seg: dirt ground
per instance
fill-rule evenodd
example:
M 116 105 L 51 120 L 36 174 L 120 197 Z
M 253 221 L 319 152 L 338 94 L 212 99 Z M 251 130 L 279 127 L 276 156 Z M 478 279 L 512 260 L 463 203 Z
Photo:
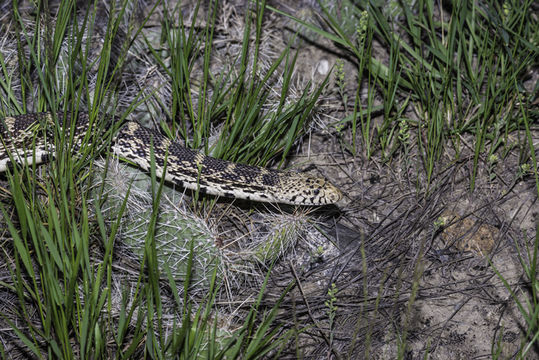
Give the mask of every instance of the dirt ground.
M 525 134 L 509 134 L 516 146 L 494 165 L 481 156 L 475 190 L 469 190 L 474 158 L 473 138 L 461 135 L 462 151 L 456 161 L 451 145 L 447 146 L 428 186 L 423 163 L 414 145 L 407 152 L 397 151 L 391 159 L 384 159 L 378 148 L 368 160 L 359 132 L 356 139 L 357 153 L 353 154 L 342 145 L 353 143 L 350 126 L 339 128 L 338 123 L 345 115 L 333 74 L 314 115 L 310 131 L 299 144 L 291 165 L 324 176 L 343 191 L 345 198 L 335 206 L 320 209 L 301 218 L 307 225 L 296 240 L 281 252 L 272 274 L 266 302 L 270 307 L 291 279 L 298 281 L 282 305 L 277 321 L 283 329 L 295 327 L 302 331 L 281 356 L 287 360 L 299 357 L 307 359 L 360 358 L 396 359 L 400 342 L 408 343 L 405 359 L 448 359 L 488 359 L 498 351 L 502 359 L 512 359 L 522 344 L 526 324 L 508 290 L 496 272 L 503 276 L 512 291 L 524 304 L 530 293 L 520 260 L 529 263 L 527 252 L 533 244 L 539 220 L 536 183 L 532 175 L 519 176 L 519 143 Z M 348 108 L 352 108 L 356 88 L 356 66 L 344 50 L 311 32 L 301 29 L 290 20 L 268 11 L 265 18 L 261 52 L 263 67 L 279 55 L 289 41 L 294 41 L 293 49 L 298 55 L 293 83 L 298 92 L 309 80 L 319 84 L 338 61 L 342 60 L 347 78 Z M 272 209 L 261 210 L 260 214 L 252 214 L 250 206 L 237 208 L 225 201 L 213 211 L 210 223 L 217 233 L 216 245 L 224 247 L 240 238 L 248 242 L 250 235 L 266 231 L 293 216 L 285 212 L 277 217 Z M 217 23 L 215 70 L 235 56 L 241 48 L 245 6 L 240 1 L 223 1 Z M 162 83 L 145 56 L 129 54 L 142 69 L 127 68 L 124 78 L 128 89 L 132 81 L 143 87 Z M 238 281 L 227 290 L 227 301 L 232 297 L 237 303 L 257 295 L 249 285 L 260 283 L 266 267 L 248 269 L 256 274 Z M 298 17 L 318 21 L 320 11 L 316 2 L 275 1 L 270 4 Z M 160 16 L 158 10 L 143 27 L 150 40 L 158 31 Z M 328 288 L 337 287 L 334 318 L 328 316 Z M 388 51 L 374 44 L 374 52 L 383 62 Z M 143 16 L 154 5 L 141 2 L 139 12 Z M 532 130 L 534 145 L 539 142 L 539 130 L 536 123 Z M 527 359 L 539 358 L 539 348 L 536 343 Z M 222 310 L 233 323 L 237 309 Z M 406 114 L 410 119 L 419 116 L 410 108 Z M 531 88 L 539 76 L 534 73 L 528 84 Z M 184 4 L 184 15 L 192 9 L 192 4 Z M 373 125 L 381 123 L 383 114 L 378 114 Z M 116 266 L 126 267 L 119 258 Z M 292 36 L 299 29 L 299 39 Z
M 494 271 L 499 271 L 521 302 L 529 295 L 518 253 L 534 243 L 538 218 L 537 191 L 533 175 L 517 179 L 518 151 L 513 151 L 492 169 L 482 157 L 476 188 L 471 193 L 470 185 L 473 157 L 472 139 L 464 139 L 465 149 L 457 162 L 449 148 L 444 154 L 429 189 L 425 188 L 426 181 L 423 168 L 416 149 L 385 162 L 377 152 L 369 161 L 362 156 L 361 144 L 357 157 L 343 150 L 336 138 L 325 134 L 316 138 L 308 149 L 323 156 L 323 173 L 340 187 L 348 198 L 339 206 L 340 214 L 335 223 L 334 235 L 341 253 L 326 265 L 331 271 L 331 278 L 321 278 L 322 283 L 336 282 L 338 288 L 343 290 L 339 297 L 338 325 L 335 330 L 339 348 L 347 349 L 351 342 L 350 334 L 372 333 L 370 354 L 377 359 L 396 359 L 398 338 L 405 336 L 410 345 L 405 358 L 420 359 L 428 353 L 431 359 L 464 359 L 491 358 L 498 348 L 501 359 L 513 358 L 521 343 L 525 323 L 507 289 Z M 328 62 L 330 69 L 338 59 L 347 58 L 330 43 L 316 38 L 299 49 L 298 71 L 307 77 Z M 339 108 L 329 94 L 327 98 L 328 118 L 340 118 Z M 354 358 L 361 358 L 361 343 L 366 340 L 360 334 Z M 345 60 L 345 74 L 354 74 L 354 65 Z M 537 358 L 539 348 L 535 347 L 527 358 Z M 412 289 L 412 278 L 419 278 L 418 289 Z M 533 142 L 537 144 L 539 134 L 535 128 Z M 384 60 L 385 49 L 375 48 Z M 536 72 L 528 85 L 534 84 L 538 77 Z M 415 301 L 409 305 L 410 296 L 415 296 Z M 381 295 L 380 304 L 373 303 Z M 290 4 L 288 8 L 300 12 Z M 357 84 L 349 84 L 354 91 Z M 525 263 L 530 259 L 524 254 Z M 517 134 L 512 134 L 515 143 Z

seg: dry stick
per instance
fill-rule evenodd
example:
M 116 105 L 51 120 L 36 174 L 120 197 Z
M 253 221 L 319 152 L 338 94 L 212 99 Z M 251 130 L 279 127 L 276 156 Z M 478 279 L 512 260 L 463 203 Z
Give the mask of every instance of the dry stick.
M 326 343 L 335 357 L 340 360 L 342 358 L 333 348 L 330 343 L 329 339 L 326 335 L 324 331 L 319 325 L 312 313 L 309 303 L 302 288 L 300 280 L 291 261 L 289 263 L 290 268 L 297 284 L 302 297 L 306 305 L 309 317 L 319 331 L 323 338 Z

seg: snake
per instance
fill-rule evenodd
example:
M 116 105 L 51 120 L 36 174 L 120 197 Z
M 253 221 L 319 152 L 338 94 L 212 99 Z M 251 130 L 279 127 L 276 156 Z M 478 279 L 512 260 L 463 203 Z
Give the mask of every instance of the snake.
M 149 172 L 153 163 L 156 175 L 169 182 L 194 191 L 199 191 L 212 195 L 260 202 L 279 203 L 293 205 L 328 205 L 337 203 L 342 197 L 341 191 L 325 178 L 298 172 L 278 170 L 228 161 L 212 157 L 184 146 L 178 141 L 172 140 L 158 131 L 141 125 L 136 121 L 128 120 L 123 122 L 118 131 L 112 138 L 111 149 L 116 156 Z M 58 133 L 72 136 L 72 152 L 80 154 L 82 145 L 89 137 L 93 127 L 88 112 L 80 112 L 75 115 L 66 115 L 62 112 L 54 113 L 47 112 L 8 116 L 0 120 L 0 173 L 5 171 L 16 162 L 20 164 L 39 164 L 48 161 L 55 156 L 54 134 L 49 131 L 54 126 L 59 126 L 63 132 Z

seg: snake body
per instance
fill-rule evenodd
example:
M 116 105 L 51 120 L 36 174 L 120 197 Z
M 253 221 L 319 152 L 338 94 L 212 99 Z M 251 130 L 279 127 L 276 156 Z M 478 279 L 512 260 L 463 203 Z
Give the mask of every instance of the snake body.
M 191 190 L 199 190 L 212 195 L 238 198 L 258 201 L 302 205 L 319 205 L 332 204 L 340 200 L 342 196 L 341 192 L 326 179 L 295 172 L 288 172 L 241 164 L 214 158 L 182 146 L 179 142 L 170 140 L 157 131 L 147 128 L 134 121 L 127 121 L 120 129 L 112 141 L 112 151 L 118 156 L 139 166 L 146 171 L 150 171 L 152 158 L 151 149 L 155 160 L 155 169 L 157 177 L 163 174 L 166 180 Z M 12 160 L 21 163 L 41 163 L 47 161 L 55 152 L 53 138 L 45 129 L 58 124 L 63 127 L 70 126 L 69 133 L 73 138 L 72 151 L 79 151 L 84 138 L 91 132 L 88 113 L 79 113 L 74 123 L 62 113 L 56 114 L 57 123 L 49 112 L 6 117 L 0 121 L 0 172 L 5 171 Z

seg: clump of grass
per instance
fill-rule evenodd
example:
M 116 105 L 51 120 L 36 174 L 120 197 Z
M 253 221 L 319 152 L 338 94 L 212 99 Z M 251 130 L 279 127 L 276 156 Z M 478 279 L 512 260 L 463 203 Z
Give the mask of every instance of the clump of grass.
M 353 4 L 346 2 L 339 8 L 321 6 L 326 30 L 273 8 L 271 10 L 289 17 L 321 36 L 333 41 L 351 54 L 357 67 L 357 90 L 353 112 L 346 117 L 353 131 L 361 124 L 360 129 L 364 152 L 370 157 L 372 153 L 372 138 L 376 136 L 384 155 L 389 158 L 399 146 L 398 136 L 402 115 L 406 109 L 415 111 L 415 118 L 407 121 L 414 143 L 418 149 L 429 184 L 446 145 L 452 146 L 458 159 L 465 145 L 463 135 L 470 135 L 473 140 L 474 163 L 470 186 L 474 187 L 480 155 L 486 152 L 490 155 L 495 151 L 512 146 L 508 133 L 526 128 L 526 124 L 519 115 L 518 102 L 527 110 L 533 96 L 522 97 L 523 81 L 533 64 L 537 46 L 532 40 L 534 30 L 528 1 L 500 9 L 496 3 L 483 7 L 476 3 L 456 4 L 448 9 L 421 2 L 391 2 L 392 13 L 397 12 L 404 21 L 394 24 L 392 16 L 384 15 L 385 4 Z M 370 121 L 371 114 L 377 110 L 372 101 L 375 94 L 382 95 L 383 121 L 376 124 Z M 387 63 L 372 54 L 372 43 L 374 35 L 386 52 Z M 364 22 L 360 31 L 355 32 L 347 21 L 351 17 Z M 359 88 L 366 85 L 369 93 L 365 99 L 359 97 Z M 525 150 L 522 154 L 524 162 L 533 155 Z M 361 109 L 366 109 L 366 119 Z
M 256 16 L 253 42 L 249 37 L 252 32 L 250 20 L 246 17 L 241 51 L 231 68 L 223 67 L 220 73 L 210 76 L 210 59 L 212 55 L 212 26 L 206 27 L 203 34 L 197 36 L 192 29 L 188 32 L 183 29 L 181 22 L 179 28 L 174 28 L 172 23 L 164 22 L 162 38 L 170 52 L 160 53 L 150 44 L 150 50 L 160 68 L 170 77 L 173 88 L 172 127 L 164 123 L 160 123 L 165 132 L 172 135 L 178 130 L 187 139 L 192 139 L 189 145 L 196 148 L 204 145 L 203 151 L 223 159 L 264 166 L 274 159 L 280 159 L 279 164 L 283 165 L 297 139 L 304 133 L 319 97 L 328 79 L 312 91 L 309 83 L 300 96 L 293 104 L 286 104 L 297 55 L 293 55 L 288 47 L 277 57 L 263 74 L 260 70 L 259 58 L 262 34 L 261 29 L 265 6 L 263 2 L 256 5 Z M 268 87 L 280 67 L 284 67 L 280 92 L 280 102 L 274 111 L 263 111 L 270 105 L 269 98 L 272 92 Z M 202 85 L 192 84 L 190 79 L 197 57 L 203 57 L 202 74 Z M 212 145 L 202 140 L 211 138 L 211 122 L 220 118 L 222 122 L 219 139 Z M 182 111 L 183 107 L 192 103 L 192 93 L 197 93 L 197 111 Z M 204 54 L 199 54 L 194 48 L 204 40 Z M 213 25 L 215 21 L 216 9 L 212 8 L 208 21 Z M 166 65 L 166 56 L 170 56 L 171 64 L 169 69 Z M 183 49 L 181 56 L 177 56 L 174 52 Z M 187 132 L 188 128 L 193 129 L 192 133 Z
M 17 295 L 20 312 L 15 320 L 4 317 L 24 350 L 37 357 L 67 358 L 116 357 L 120 358 L 157 357 L 257 358 L 279 349 L 287 341 L 288 332 L 273 325 L 286 290 L 274 306 L 264 307 L 262 301 L 268 277 L 238 330 L 231 338 L 226 328 L 219 329 L 216 308 L 221 267 L 204 226 L 193 226 L 193 216 L 179 219 L 177 214 L 163 209 L 164 182 L 157 180 L 154 166 L 150 174 L 149 197 L 141 200 L 139 191 L 129 182 L 115 195 L 105 181 L 97 188 L 91 182 L 100 180 L 93 159 L 104 151 L 115 129 L 104 133 L 101 112 L 115 112 L 122 120 L 148 99 L 141 90 L 125 110 L 119 103 L 118 74 L 126 63 L 130 46 L 142 37 L 160 71 L 169 76 L 172 90 L 170 97 L 156 103 L 170 108 L 168 122 L 160 121 L 161 129 L 173 139 L 180 132 L 188 145 L 223 158 L 262 165 L 275 161 L 282 165 L 307 127 L 325 83 L 318 87 L 307 86 L 296 103 L 287 104 L 296 57 L 288 48 L 262 73 L 258 64 L 264 4 L 257 6 L 254 19 L 247 14 L 241 53 L 232 71 L 214 75 L 210 68 L 217 2 L 212 2 L 202 33 L 195 26 L 185 27 L 179 7 L 172 13 L 165 13 L 159 51 L 141 33 L 142 26 L 130 30 L 122 51 L 113 56 L 112 49 L 124 15 L 128 13 L 128 0 L 112 6 L 101 53 L 95 58 L 91 53 L 96 12 L 91 8 L 80 18 L 75 1 L 62 1 L 53 22 L 46 4 L 37 4 L 35 9 L 35 28 L 30 28 L 14 2 L 13 13 L 18 35 L 18 72 L 9 72 L 10 65 L 0 53 L 0 99 L 5 114 L 47 111 L 73 113 L 89 111 L 92 125 L 103 136 L 88 136 L 75 157 L 69 129 L 55 124 L 48 133 L 57 155 L 47 167 L 48 176 L 39 184 L 35 166 L 15 166 L 8 178 L 15 208 L 15 218 L 5 206 L 2 213 L 13 241 L 12 260 L 15 265 L 7 288 Z M 118 242 L 125 241 L 125 235 L 137 239 L 140 269 L 118 275 L 116 260 Z M 273 111 L 265 111 L 270 94 L 266 83 L 282 69 L 281 101 Z M 297 232 L 293 232 L 262 257 L 269 262 L 292 241 Z M 211 145 L 204 141 L 216 120 L 222 120 L 222 130 L 218 143 Z M 202 78 L 195 82 L 190 78 L 194 60 L 203 54 Z M 208 294 L 195 305 L 193 288 L 203 278 Z M 185 262 L 177 268 L 169 259 L 181 248 Z M 11 88 L 15 74 L 22 87 L 18 93 Z M 134 216 L 133 208 L 143 203 L 146 209 Z M 198 252 L 201 242 L 208 251 L 202 257 Z M 197 22 L 198 3 L 192 19 Z
M 533 175 L 539 193 L 539 178 L 533 138 L 537 87 L 531 80 L 537 71 L 537 21 L 531 1 L 519 2 L 485 3 L 471 2 L 452 4 L 410 1 L 356 2 L 346 1 L 338 2 L 319 1 L 323 26 L 273 8 L 269 9 L 292 19 L 310 31 L 334 42 L 344 59 L 357 68 L 356 78 L 347 77 L 346 82 L 353 90 L 347 92 L 339 73 L 340 67 L 336 66 L 339 101 L 343 103 L 343 119 L 337 126 L 338 134 L 344 134 L 343 150 L 370 158 L 376 153 L 392 167 L 396 156 L 402 156 L 407 173 L 414 165 L 416 189 L 427 197 L 435 192 L 448 163 L 452 165 L 471 156 L 469 187 L 475 189 L 480 166 L 484 163 L 490 180 L 496 180 L 496 168 L 511 154 L 518 151 L 518 162 L 515 166 L 515 183 Z M 408 350 L 410 319 L 422 275 L 422 264 L 418 260 L 414 266 L 410 294 L 404 310 L 401 327 L 395 335 L 398 341 L 395 357 L 404 358 Z M 537 336 L 537 323 L 531 320 L 536 313 L 535 296 L 532 292 L 529 300 L 519 307 L 527 322 L 521 354 L 530 349 Z M 533 251 L 529 251 L 523 269 L 532 287 L 535 279 Z M 368 337 L 365 354 L 368 359 L 371 344 Z M 404 272 L 398 274 L 400 287 L 404 282 Z M 379 294 L 388 291 L 381 282 Z M 357 30 L 352 24 L 364 23 Z M 399 254 L 397 261 L 404 261 L 405 257 Z M 396 293 L 404 291 L 399 287 Z M 436 178 L 436 186 L 431 185 Z

